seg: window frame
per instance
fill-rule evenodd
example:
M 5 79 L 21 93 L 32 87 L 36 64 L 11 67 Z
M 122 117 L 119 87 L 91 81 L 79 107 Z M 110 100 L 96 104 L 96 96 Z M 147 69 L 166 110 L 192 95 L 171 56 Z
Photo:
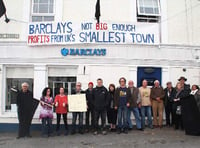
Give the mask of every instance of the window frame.
M 7 106 L 6 102 L 8 98 L 7 97 L 7 78 L 22 79 L 20 78 L 32 79 L 33 81 L 33 86 L 34 84 L 34 66 L 32 65 L 17 65 L 19 64 L 15 65 L 16 64 L 12 65 L 3 65 L 3 83 L 2 87 L 5 89 L 2 91 L 2 98 L 1 103 L 2 107 L 0 113 L 1 111 L 2 115 L 6 115 L 2 117 L 16 117 L 16 112 L 11 111 L 13 110 L 7 109 L 6 108 L 6 104 Z M 13 77 L 10 77 L 8 74 L 7 68 L 8 69 L 10 68 L 14 68 L 18 69 L 19 68 L 24 68 L 22 69 L 27 68 L 33 70 L 30 75 L 29 77 L 22 77 L 17 75 Z M 34 87 L 33 90 L 34 92 Z
M 154 15 L 152 12 L 152 14 L 144 12 L 145 13 L 141 13 L 140 8 L 140 3 L 139 5 L 140 1 L 145 1 L 143 0 L 137 0 L 137 12 L 138 16 L 155 16 L 160 17 L 161 15 L 161 11 L 160 0 L 157 0 L 158 6 L 158 11 L 159 13 L 158 14 L 154 13 Z M 150 7 L 153 8 L 157 8 L 155 7 Z M 144 6 L 143 8 L 145 8 Z M 151 0 L 151 1 L 152 1 L 153 0 Z
M 32 22 L 36 22 L 38 21 L 33 21 L 33 17 L 42 17 L 42 22 L 46 22 L 48 21 L 44 21 L 44 17 L 53 17 L 53 20 L 51 21 L 55 21 L 55 12 L 56 8 L 55 10 L 56 4 L 55 5 L 56 1 L 57 0 L 53 0 L 53 13 L 38 13 L 40 12 L 36 13 L 32 11 L 35 11 L 33 10 L 35 2 L 34 4 L 34 0 L 32 0 L 31 3 L 31 20 Z

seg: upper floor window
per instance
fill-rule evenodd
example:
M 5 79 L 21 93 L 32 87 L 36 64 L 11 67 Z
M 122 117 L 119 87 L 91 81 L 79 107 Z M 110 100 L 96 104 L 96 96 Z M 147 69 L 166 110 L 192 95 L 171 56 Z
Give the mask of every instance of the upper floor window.
M 160 0 L 137 0 L 137 18 L 138 22 L 158 22 L 160 18 Z
M 54 21 L 55 14 L 54 10 L 55 12 L 55 1 L 53 0 L 32 0 L 32 22 L 36 22 L 49 21 Z

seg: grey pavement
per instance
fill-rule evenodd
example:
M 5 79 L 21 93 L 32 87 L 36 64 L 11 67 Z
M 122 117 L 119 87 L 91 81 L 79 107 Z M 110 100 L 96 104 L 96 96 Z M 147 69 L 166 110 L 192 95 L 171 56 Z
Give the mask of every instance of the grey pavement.
M 132 130 L 127 134 L 108 133 L 107 135 L 98 135 L 94 136 L 91 132 L 83 135 L 78 134 L 65 136 L 64 135 L 47 138 L 42 138 L 39 132 L 32 132 L 32 138 L 16 139 L 16 133 L 0 133 L 0 148 L 200 148 L 200 136 L 191 136 L 185 135 L 184 131 L 175 130 L 172 128 L 165 127 L 161 129 L 146 129 L 143 131 Z

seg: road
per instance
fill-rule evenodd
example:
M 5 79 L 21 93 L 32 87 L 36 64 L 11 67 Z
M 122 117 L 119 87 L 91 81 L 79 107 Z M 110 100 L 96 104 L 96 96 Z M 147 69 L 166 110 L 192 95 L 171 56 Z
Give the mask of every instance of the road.
M 178 130 L 176 131 L 172 128 L 165 127 L 161 129 L 146 129 L 143 131 L 132 130 L 127 134 L 108 133 L 107 135 L 100 135 L 94 136 L 91 132 L 83 135 L 78 134 L 65 136 L 64 135 L 51 137 L 49 138 L 45 138 L 41 137 L 39 132 L 32 132 L 32 138 L 16 139 L 16 133 L 0 133 L 0 148 L 200 148 L 200 137 L 192 136 L 185 135 L 184 131 L 180 131 Z

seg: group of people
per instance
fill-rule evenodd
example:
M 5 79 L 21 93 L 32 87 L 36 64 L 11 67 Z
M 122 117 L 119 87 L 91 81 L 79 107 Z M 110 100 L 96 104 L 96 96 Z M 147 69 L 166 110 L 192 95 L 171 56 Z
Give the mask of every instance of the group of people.
M 119 134 L 123 132 L 127 134 L 129 130 L 133 129 L 133 124 L 131 118 L 132 112 L 134 116 L 136 124 L 136 129 L 142 131 L 147 127 L 151 129 L 156 128 L 163 128 L 163 113 L 165 108 L 166 118 L 166 127 L 174 126 L 175 129 L 185 129 L 186 134 L 200 135 L 200 130 L 199 126 L 200 120 L 200 92 L 197 85 L 193 85 L 191 91 L 189 85 L 185 84 L 186 78 L 181 76 L 175 88 L 173 87 L 171 82 L 167 82 L 167 86 L 164 90 L 160 85 L 158 80 L 154 81 L 154 86 L 151 88 L 148 87 L 148 80 L 142 80 L 142 86 L 138 88 L 134 86 L 134 82 L 132 80 L 128 81 L 128 87 L 126 84 L 126 79 L 122 76 L 119 80 L 119 87 L 116 88 L 114 84 L 110 84 L 108 90 L 106 88 L 103 84 L 103 80 L 101 78 L 97 79 L 97 84 L 95 88 L 92 82 L 88 82 L 88 88 L 85 92 L 81 88 L 81 82 L 76 82 L 76 88 L 71 94 L 80 94 L 84 93 L 86 95 L 87 107 L 85 125 L 83 123 L 84 112 L 72 112 L 72 127 L 70 131 L 70 134 L 78 133 L 83 134 L 86 132 L 92 131 L 94 135 L 100 134 L 107 135 L 106 121 L 106 117 L 109 124 L 109 131 L 115 131 Z M 60 124 L 61 114 L 64 122 L 65 131 L 64 134 L 67 135 L 69 134 L 67 119 L 68 109 L 68 102 L 67 95 L 65 95 L 64 88 L 60 87 L 60 93 L 53 98 L 51 88 L 48 87 L 43 90 L 40 102 L 41 107 L 40 114 L 40 118 L 42 122 L 42 136 L 51 136 L 53 133 L 52 123 L 53 115 L 53 109 L 55 106 L 56 117 L 57 121 L 56 128 L 56 134 L 61 135 Z M 30 137 L 30 131 L 31 119 L 29 122 L 25 122 L 26 118 L 34 113 L 26 115 L 30 108 L 32 93 L 28 89 L 28 83 L 22 83 L 22 91 L 17 95 L 17 100 L 19 123 L 19 131 L 18 138 L 25 137 L 25 136 Z M 187 104 L 193 99 L 193 108 Z M 77 126 L 77 116 L 79 119 L 79 123 Z M 99 120 L 101 117 L 101 123 L 99 126 Z M 191 117 L 189 122 L 188 117 L 189 116 Z M 147 116 L 147 123 L 145 119 Z M 152 112 L 153 114 L 153 121 L 152 118 Z

